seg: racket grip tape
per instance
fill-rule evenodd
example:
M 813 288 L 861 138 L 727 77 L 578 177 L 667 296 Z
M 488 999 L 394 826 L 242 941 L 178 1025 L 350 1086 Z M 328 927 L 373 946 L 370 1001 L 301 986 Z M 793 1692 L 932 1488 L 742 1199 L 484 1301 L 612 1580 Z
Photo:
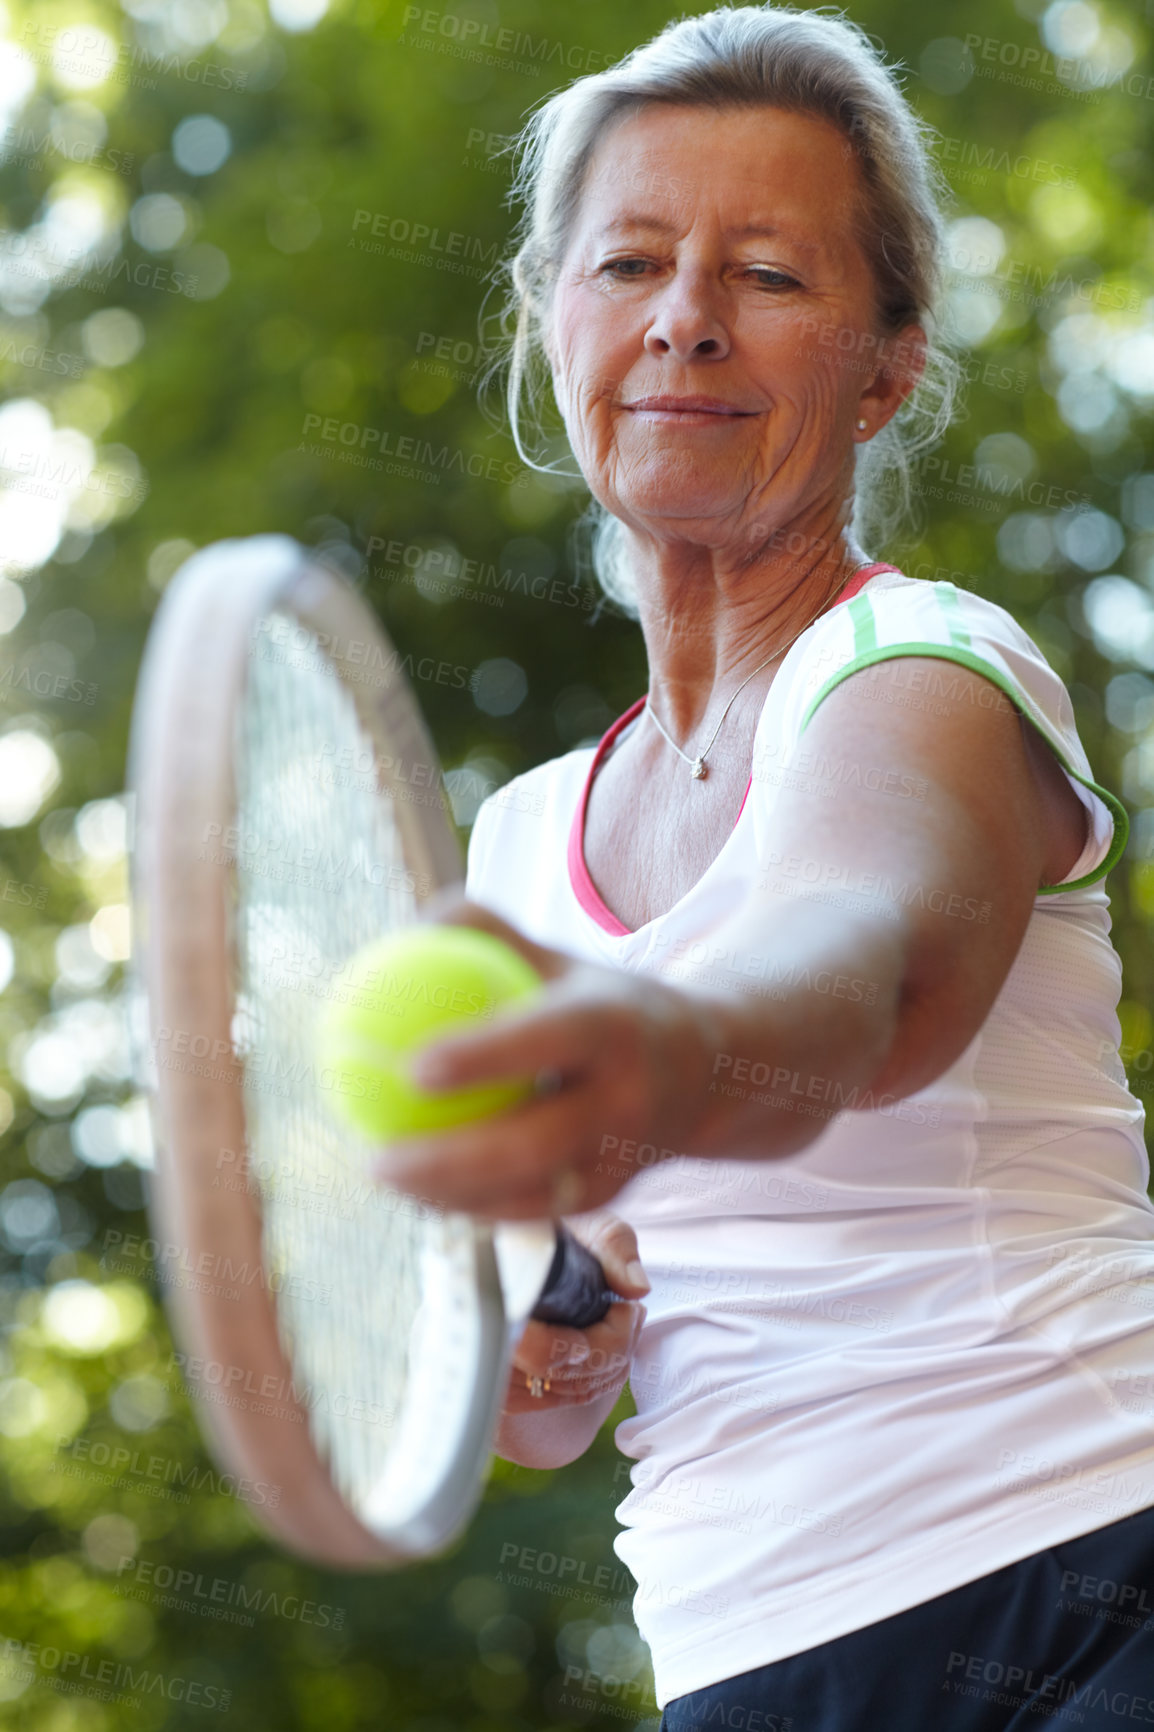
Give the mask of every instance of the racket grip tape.
M 597 1258 L 558 1222 L 556 1250 L 539 1299 L 531 1314 L 534 1320 L 577 1328 L 586 1328 L 602 1319 L 618 1296 L 608 1290 L 603 1270 Z

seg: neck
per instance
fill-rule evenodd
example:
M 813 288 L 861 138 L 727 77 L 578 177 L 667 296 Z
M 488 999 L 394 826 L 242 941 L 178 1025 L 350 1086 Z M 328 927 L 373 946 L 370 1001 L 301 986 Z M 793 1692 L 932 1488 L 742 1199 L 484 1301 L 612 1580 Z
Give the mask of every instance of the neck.
M 703 749 L 714 726 L 744 679 L 750 681 L 738 702 L 742 707 L 769 688 L 777 664 L 793 642 L 836 598 L 855 571 L 871 561 L 846 535 L 821 544 L 796 537 L 805 551 L 779 553 L 736 568 L 727 567 L 706 549 L 649 548 L 637 566 L 640 621 L 646 645 L 650 677 L 650 707 L 686 752 Z

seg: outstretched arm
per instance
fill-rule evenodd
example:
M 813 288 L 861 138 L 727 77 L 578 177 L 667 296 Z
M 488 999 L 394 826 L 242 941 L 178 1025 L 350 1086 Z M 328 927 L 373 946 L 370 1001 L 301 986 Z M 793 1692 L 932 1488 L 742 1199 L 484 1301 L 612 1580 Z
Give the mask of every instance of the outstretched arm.
M 522 1218 L 601 1206 L 632 1176 L 628 1158 L 606 1161 L 602 1152 L 650 1145 L 667 1152 L 774 1158 L 798 1151 L 821 1133 L 829 1115 L 864 1095 L 903 1097 L 928 1085 L 960 1055 L 982 1026 L 1020 947 L 1038 887 L 1064 878 L 1084 844 L 1084 809 L 1048 749 L 1000 691 L 976 671 L 951 666 L 953 698 L 919 710 L 877 701 L 891 670 L 941 667 L 929 658 L 907 657 L 852 674 L 829 694 L 805 734 L 806 747 L 843 761 L 838 799 L 827 800 L 803 777 L 793 778 L 774 803 L 774 836 L 745 902 L 706 939 L 717 958 L 702 985 L 689 970 L 670 980 L 590 965 L 530 943 L 488 911 L 462 901 L 438 914 L 496 930 L 525 953 L 551 982 L 531 1007 L 496 1018 L 489 1029 L 428 1048 L 424 1074 L 434 1087 L 552 1071 L 563 1086 L 489 1122 L 389 1147 L 380 1167 L 392 1183 L 476 1213 Z M 780 997 L 749 993 L 759 959 L 771 959 Z M 750 1076 L 757 1064 L 781 1085 L 723 1093 L 717 1084 Z M 904 779 L 925 791 L 922 799 L 894 798 Z M 731 973 L 732 991 L 715 984 Z

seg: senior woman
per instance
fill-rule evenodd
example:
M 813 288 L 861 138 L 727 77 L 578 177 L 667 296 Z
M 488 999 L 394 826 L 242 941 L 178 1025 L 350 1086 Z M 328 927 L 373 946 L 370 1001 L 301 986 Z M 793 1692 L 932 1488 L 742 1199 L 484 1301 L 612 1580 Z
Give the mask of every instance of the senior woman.
M 497 1445 L 508 1459 L 553 1468 L 587 1449 L 629 1373 L 637 1411 L 615 1434 L 635 1466 L 617 1549 L 637 1578 L 636 1621 L 651 1647 L 664 1726 L 874 1732 L 897 1728 L 1154 1723 L 1154 1432 L 1154 1323 L 1133 1303 L 1135 1277 L 1154 1270 L 1154 1223 L 1140 1113 L 1117 1058 L 1120 971 L 1101 878 L 1125 845 L 1124 809 L 1093 781 L 1063 684 L 1008 613 L 974 593 L 871 561 L 858 538 L 928 387 L 940 427 L 949 377 L 933 338 L 943 228 L 923 132 L 862 32 L 825 14 L 745 7 L 678 21 L 611 71 L 577 80 L 532 116 L 520 184 L 528 205 L 512 274 L 519 308 L 513 390 L 541 345 L 576 460 L 602 513 L 602 579 L 639 617 L 649 662 L 649 691 L 592 747 L 542 765 L 480 810 L 470 850 L 467 901 L 441 913 L 503 933 L 549 980 L 535 1005 L 427 1054 L 430 1086 L 538 1071 L 553 1085 L 498 1121 L 385 1151 L 386 1175 L 455 1207 L 511 1218 L 565 1210 L 600 1253 L 623 1301 L 587 1333 L 530 1325 L 519 1347 Z

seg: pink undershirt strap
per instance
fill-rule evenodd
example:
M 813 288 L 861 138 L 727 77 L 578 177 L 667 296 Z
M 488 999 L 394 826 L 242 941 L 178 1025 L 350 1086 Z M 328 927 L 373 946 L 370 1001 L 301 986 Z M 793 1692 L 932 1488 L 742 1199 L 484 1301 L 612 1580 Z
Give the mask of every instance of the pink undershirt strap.
M 580 906 L 604 930 L 614 936 L 628 936 L 631 932 L 605 904 L 591 878 L 585 861 L 583 843 L 586 811 L 593 780 L 619 736 L 642 711 L 647 700 L 645 694 L 611 725 L 599 743 L 587 775 L 571 826 L 567 853 L 570 882 Z M 898 571 L 896 566 L 878 562 L 864 568 L 853 575 L 832 605 L 836 607 L 853 598 L 871 577 L 882 571 Z M 751 775 L 737 816 L 740 821 L 752 784 Z

